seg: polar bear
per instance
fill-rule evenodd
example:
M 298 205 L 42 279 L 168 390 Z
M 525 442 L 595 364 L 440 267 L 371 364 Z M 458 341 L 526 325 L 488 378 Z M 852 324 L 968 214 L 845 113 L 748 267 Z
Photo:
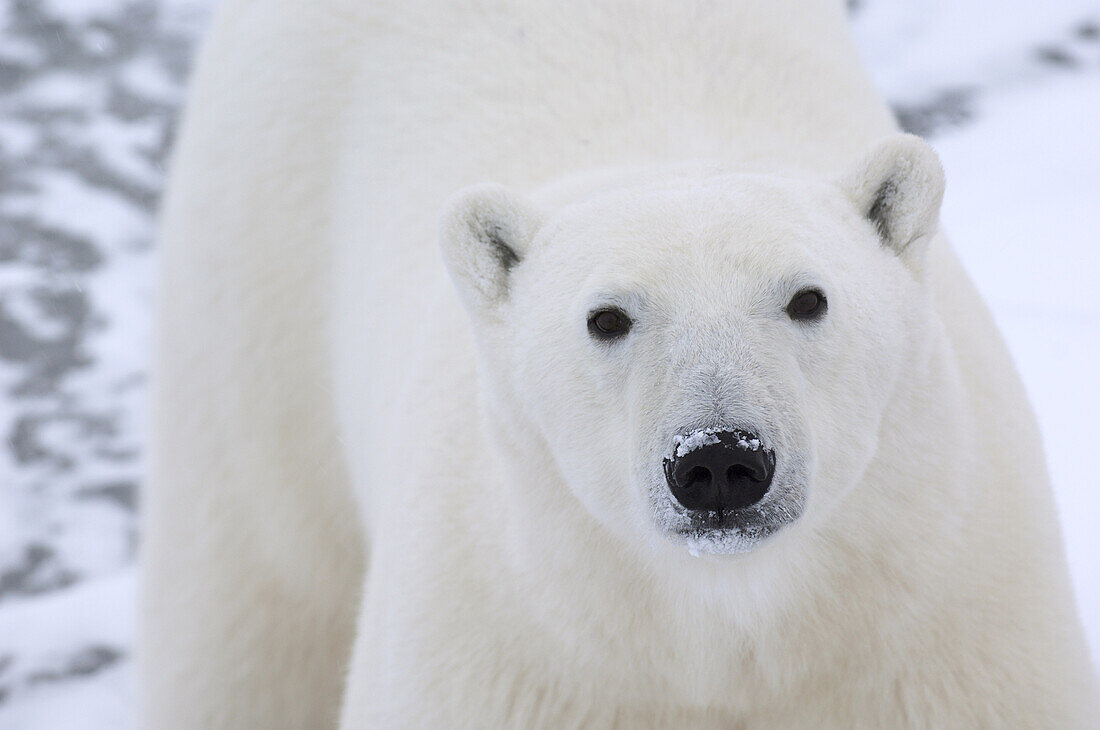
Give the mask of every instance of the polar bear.
M 899 132 L 856 61 L 840 0 L 532 3 L 321 0 L 223 2 L 198 67 L 164 210 L 151 476 L 146 498 L 140 647 L 142 727 L 550 727 L 1087 727 L 1096 710 L 1095 682 L 1074 608 L 1036 426 L 1002 341 L 937 224 L 944 177 L 932 150 Z

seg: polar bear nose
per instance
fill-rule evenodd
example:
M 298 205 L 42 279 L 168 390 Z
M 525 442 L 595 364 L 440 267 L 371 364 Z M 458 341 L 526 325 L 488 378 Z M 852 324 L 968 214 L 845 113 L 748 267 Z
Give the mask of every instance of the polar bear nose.
M 764 448 L 758 437 L 740 430 L 717 431 L 708 429 L 677 437 L 672 456 L 664 460 L 664 469 L 669 487 L 676 500 L 688 510 L 711 511 L 735 510 L 753 505 L 764 497 L 774 476 L 775 458 L 773 452 Z

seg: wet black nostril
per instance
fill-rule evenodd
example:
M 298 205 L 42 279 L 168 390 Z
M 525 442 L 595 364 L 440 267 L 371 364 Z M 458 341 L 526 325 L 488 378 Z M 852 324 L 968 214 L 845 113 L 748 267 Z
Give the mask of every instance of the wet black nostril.
M 744 478 L 752 479 L 756 481 L 763 481 L 757 476 L 757 472 L 749 467 L 742 464 L 735 464 L 729 468 L 727 475 L 727 479 L 731 481 Z
M 712 475 L 710 471 L 704 467 L 693 467 L 684 480 L 684 487 L 687 489 L 699 489 L 708 487 L 712 479 Z
M 664 463 L 667 482 L 674 497 L 685 509 L 720 513 L 750 506 L 763 499 L 769 488 L 775 469 L 775 453 L 764 448 L 757 437 L 738 430 L 694 432 L 679 439 L 673 455 Z

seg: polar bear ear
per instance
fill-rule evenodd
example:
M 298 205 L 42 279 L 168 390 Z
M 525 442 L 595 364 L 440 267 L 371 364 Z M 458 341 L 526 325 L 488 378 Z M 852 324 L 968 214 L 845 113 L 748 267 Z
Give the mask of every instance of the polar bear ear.
M 841 180 L 841 185 L 862 214 L 873 224 L 884 246 L 900 255 L 911 256 L 919 252 L 936 230 L 945 185 L 942 167 L 937 156 L 924 141 L 914 135 L 898 134 L 880 140 Z
M 499 184 L 487 183 L 466 188 L 453 195 L 446 205 L 439 228 L 441 250 L 447 268 L 467 306 L 484 308 L 491 307 L 507 298 L 510 272 L 522 261 L 540 223 L 539 216 L 507 188 Z

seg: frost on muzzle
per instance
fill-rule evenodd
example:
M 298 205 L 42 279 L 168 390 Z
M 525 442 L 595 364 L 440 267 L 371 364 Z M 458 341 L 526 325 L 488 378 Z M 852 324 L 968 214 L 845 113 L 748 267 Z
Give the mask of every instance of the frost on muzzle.
M 676 437 L 672 454 L 664 459 L 663 466 L 669 488 L 676 501 L 687 510 L 698 513 L 713 512 L 720 527 L 726 513 L 755 505 L 766 496 L 775 472 L 775 453 L 764 447 L 760 439 L 753 434 L 737 429 L 709 428 Z

